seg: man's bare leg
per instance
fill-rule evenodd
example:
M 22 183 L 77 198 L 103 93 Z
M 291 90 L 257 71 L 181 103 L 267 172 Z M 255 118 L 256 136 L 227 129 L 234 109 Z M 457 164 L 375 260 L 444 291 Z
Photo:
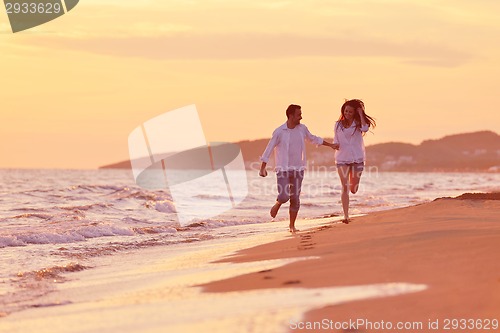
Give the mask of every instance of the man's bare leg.
M 272 218 L 275 218 L 279 210 L 281 205 L 283 205 L 278 201 L 276 201 L 276 202 L 273 206 L 270 211 L 270 214 Z
M 295 223 L 298 213 L 298 211 L 289 211 L 290 217 L 290 221 L 289 228 L 290 232 L 294 233 L 298 231 L 300 231 L 295 228 Z

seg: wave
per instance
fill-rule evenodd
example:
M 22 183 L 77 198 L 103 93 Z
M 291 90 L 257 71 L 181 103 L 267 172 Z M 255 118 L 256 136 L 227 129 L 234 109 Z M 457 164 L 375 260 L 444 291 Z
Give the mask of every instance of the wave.
M 198 195 L 194 195 L 193 198 L 206 199 L 224 200 L 228 200 L 227 196 L 218 195 L 212 194 L 213 195 L 205 194 L 200 194 Z
M 132 228 L 133 231 L 137 234 L 154 234 L 173 233 L 177 233 L 178 229 L 173 227 L 165 226 L 158 226 L 156 227 L 140 227 Z
M 37 213 L 26 213 L 18 215 L 11 217 L 10 218 L 11 219 L 17 219 L 32 218 L 36 218 L 44 220 L 49 220 L 53 218 L 53 215 L 51 214 Z M 9 219 L 9 218 L 4 219 L 6 220 Z
M 324 208 L 324 206 L 326 205 L 312 202 L 301 202 L 301 206 L 304 207 L 310 207 L 314 208 L 315 207 L 319 207 Z
M 140 189 L 132 189 L 128 187 L 122 187 L 113 192 L 106 195 L 114 199 L 120 200 L 127 199 L 135 199 L 149 201 L 153 201 L 172 200 L 171 195 L 165 191 L 161 190 L 157 191 L 151 191 Z
M 106 185 L 75 185 L 67 188 L 68 191 L 75 191 L 82 190 L 90 192 L 101 192 L 102 190 L 109 191 L 118 191 L 127 190 L 130 188 L 126 186 Z
M 169 226 L 147 227 L 140 227 L 126 228 L 109 225 L 87 225 L 68 231 L 55 230 L 51 232 L 41 232 L 36 230 L 27 232 L 9 235 L 0 235 L 0 248 L 20 246 L 26 246 L 32 244 L 57 244 L 83 242 L 89 239 L 101 237 L 124 236 L 131 236 L 148 234 L 173 233 L 177 232 L 176 228 Z
M 419 186 L 413 186 L 412 189 L 416 191 L 426 191 L 435 188 L 435 184 L 432 182 L 427 182 L 429 183 L 425 183 Z
M 46 279 L 54 281 L 61 280 L 63 279 L 60 274 L 64 273 L 81 271 L 87 269 L 88 267 L 82 265 L 77 263 L 71 263 L 64 266 L 55 266 L 38 270 L 27 272 L 19 272 L 17 275 L 18 278 L 27 279 L 42 280 Z
M 82 211 L 75 208 L 71 209 L 67 209 L 68 212 L 62 213 L 26 213 L 0 219 L 0 221 L 6 221 L 18 219 L 32 219 L 43 220 L 52 223 L 60 222 L 65 221 L 79 221 L 85 219 L 85 213 Z
M 267 223 L 268 219 L 260 217 L 250 218 L 239 218 L 233 217 L 235 218 L 213 219 L 206 219 L 201 222 L 192 224 L 187 227 L 202 227 L 210 229 L 219 228 L 229 226 L 235 226 L 252 224 Z
M 392 204 L 392 202 L 387 200 L 387 199 L 380 197 L 372 196 L 368 196 L 364 198 L 359 200 L 357 199 L 352 200 L 352 201 L 355 206 L 364 207 L 381 207 L 388 206 Z
M 154 202 L 154 209 L 159 212 L 166 213 L 176 213 L 176 210 L 174 205 L 172 201 L 166 200 L 161 200 L 163 201 L 158 201 Z
M 78 195 L 88 194 L 95 194 L 101 196 L 109 196 L 116 199 L 125 199 L 130 198 L 146 200 L 162 200 L 167 199 L 171 200 L 171 196 L 167 192 L 162 190 L 156 191 L 150 191 L 139 188 L 133 188 L 128 186 L 106 185 L 73 185 L 61 190 L 49 189 L 44 190 L 42 189 L 35 189 L 18 193 L 16 194 L 33 195 L 36 193 L 43 193 L 46 197 L 46 193 L 52 193 L 51 196 L 58 198 L 65 198 L 65 195 L 74 195 L 76 191 Z M 81 199 L 83 197 L 77 197 Z
M 38 213 L 42 212 L 46 212 L 47 210 L 48 209 L 40 208 L 22 207 L 18 207 L 20 208 L 15 208 L 15 211 L 26 212 Z
M 90 204 L 84 205 L 74 206 L 58 207 L 59 209 L 71 211 L 87 211 L 96 208 L 101 208 L 105 209 L 110 208 L 114 206 L 113 204 L 105 203 L 92 203 L 94 204 Z
M 68 301 L 61 302 L 37 303 L 38 300 L 55 290 L 55 284 L 67 281 L 66 273 L 78 272 L 90 268 L 80 264 L 73 262 L 63 266 L 53 266 L 36 270 L 16 273 L 15 277 L 9 279 L 14 289 L 0 298 L 0 306 L 4 312 L 0 312 L 4 316 L 17 311 L 32 307 L 35 308 L 68 304 Z

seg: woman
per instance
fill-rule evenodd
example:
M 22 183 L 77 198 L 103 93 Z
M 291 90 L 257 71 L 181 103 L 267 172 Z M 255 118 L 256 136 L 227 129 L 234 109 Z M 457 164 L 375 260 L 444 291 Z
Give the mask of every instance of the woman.
M 345 101 L 341 108 L 341 115 L 335 126 L 334 144 L 338 144 L 339 147 L 335 154 L 337 169 L 342 185 L 342 192 L 341 197 L 344 215 L 342 222 L 349 224 L 349 190 L 354 194 L 357 192 L 362 172 L 364 168 L 365 156 L 365 149 L 363 139 L 364 134 L 368 131 L 370 127 L 376 127 L 376 121 L 365 113 L 364 103 L 361 100 L 355 99 Z

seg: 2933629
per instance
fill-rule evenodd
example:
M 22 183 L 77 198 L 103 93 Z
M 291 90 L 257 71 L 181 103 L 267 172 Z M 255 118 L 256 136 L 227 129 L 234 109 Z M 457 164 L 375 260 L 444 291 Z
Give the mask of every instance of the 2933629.
M 61 13 L 63 10 L 62 6 L 58 3 L 28 2 L 18 3 L 14 3 L 6 2 L 5 5 L 7 14 L 57 14 Z

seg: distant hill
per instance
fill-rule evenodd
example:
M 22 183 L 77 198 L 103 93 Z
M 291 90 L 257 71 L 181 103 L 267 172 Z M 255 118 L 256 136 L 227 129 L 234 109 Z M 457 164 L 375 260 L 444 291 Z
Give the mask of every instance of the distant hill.
M 378 166 L 381 170 L 402 171 L 499 171 L 500 165 L 500 136 L 494 132 L 488 131 L 452 135 L 436 140 L 428 140 L 424 141 L 419 145 L 413 145 L 398 143 L 387 143 L 374 145 L 367 147 L 367 164 Z
M 449 172 L 462 172 L 469 171 L 474 172 L 483 171 L 500 172 L 500 136 L 492 131 L 476 132 L 446 136 L 440 139 L 423 141 L 420 145 L 396 142 L 392 142 L 366 146 L 367 156 L 367 166 L 375 166 L 382 171 L 411 171 L 434 172 L 438 171 Z M 269 139 L 260 139 L 251 141 L 246 140 L 238 142 L 247 168 L 254 168 L 260 164 L 259 158 L 265 149 Z M 307 155 L 309 163 L 315 166 L 335 166 L 333 151 L 327 147 L 316 147 L 311 144 L 307 144 Z M 104 169 L 115 168 L 132 168 L 129 160 L 100 167 Z M 332 138 L 325 138 L 331 142 Z M 272 159 L 269 164 L 273 165 Z

